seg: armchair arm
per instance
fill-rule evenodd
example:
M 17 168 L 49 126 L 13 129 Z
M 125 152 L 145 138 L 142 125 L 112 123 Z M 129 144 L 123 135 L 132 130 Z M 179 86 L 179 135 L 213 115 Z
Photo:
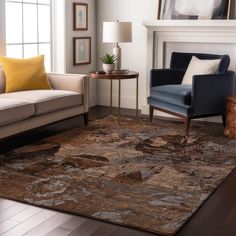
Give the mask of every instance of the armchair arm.
M 85 112 L 88 112 L 89 102 L 89 84 L 88 79 L 89 79 L 86 75 L 76 74 L 59 74 L 47 73 L 48 79 L 53 89 L 60 90 L 65 90 L 70 91 L 77 92 L 83 95 L 83 99 L 84 107 Z
M 172 84 L 181 84 L 183 77 L 185 73 L 185 71 L 184 70 L 170 69 L 152 69 L 151 72 L 151 77 L 150 75 L 151 81 L 150 85 L 151 87 L 158 86 Z
M 234 93 L 234 87 L 235 73 L 231 71 L 226 72 L 228 73 L 222 74 L 200 75 L 193 76 L 192 99 L 193 115 L 198 116 L 208 114 L 221 114 L 225 113 L 226 103 L 226 98 Z

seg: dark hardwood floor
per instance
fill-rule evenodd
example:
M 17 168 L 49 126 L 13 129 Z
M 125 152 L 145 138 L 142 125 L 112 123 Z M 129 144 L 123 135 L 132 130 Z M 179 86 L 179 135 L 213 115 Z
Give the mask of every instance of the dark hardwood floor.
M 75 216 L 36 207 L 4 199 L 0 199 L 0 235 L 18 236 L 22 235 L 33 236 L 39 235 L 58 236 L 64 235 L 85 236 L 150 236 L 155 234 L 119 226 L 98 221 L 83 217 Z M 185 225 L 175 236 L 236 236 L 236 169 L 229 176 L 204 204 L 199 209 Z M 0 142 L 0 153 L 2 153 L 22 145 L 30 143 L 43 138 L 83 124 L 83 117 L 77 117 L 26 133 Z M 90 119 L 95 119 L 104 116 L 109 113 L 109 107 L 96 107 L 91 109 L 89 116 Z M 122 109 L 122 114 L 135 115 L 135 110 Z M 114 113 L 117 113 L 117 109 L 114 109 Z
M 9 236 L 18 236 L 22 235 L 27 236 L 40 236 L 44 235 L 51 236 L 62 236 L 66 235 L 75 236 L 107 236 L 105 235 L 114 236 L 122 235 L 127 236 L 135 236 L 133 235 L 142 236 L 149 236 L 154 235 L 149 233 L 123 227 L 106 223 L 101 222 L 86 218 L 62 213 L 44 209 L 3 199 L 0 199 L 0 235 Z

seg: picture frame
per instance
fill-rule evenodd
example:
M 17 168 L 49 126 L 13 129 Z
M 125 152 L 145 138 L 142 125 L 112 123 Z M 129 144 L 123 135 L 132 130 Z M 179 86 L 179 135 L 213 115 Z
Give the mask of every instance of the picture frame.
M 80 65 L 91 64 L 91 37 L 74 37 L 73 40 L 73 64 L 76 65 Z
M 161 18 L 161 10 L 162 0 L 156 0 L 157 2 L 156 1 L 157 11 L 157 19 L 160 20 Z
M 88 4 L 86 3 L 80 3 L 74 2 L 73 5 L 73 27 L 74 31 L 87 31 L 88 29 Z
M 230 18 L 231 4 L 231 0 L 218 0 L 220 4 L 216 7 L 215 7 L 213 12 L 212 19 L 228 19 Z M 216 0 L 216 4 L 217 2 L 217 0 Z
M 159 19 L 165 20 L 169 19 L 174 20 L 207 20 L 213 19 L 211 20 L 218 19 L 229 19 L 230 13 L 231 4 L 231 0 L 197 0 L 199 1 L 193 0 L 160 0 L 159 12 Z

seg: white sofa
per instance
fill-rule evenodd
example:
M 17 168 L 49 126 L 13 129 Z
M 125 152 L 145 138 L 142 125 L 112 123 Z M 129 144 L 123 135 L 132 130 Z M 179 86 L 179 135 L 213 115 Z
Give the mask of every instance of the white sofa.
M 65 119 L 79 115 L 84 113 L 85 125 L 87 121 L 88 107 L 88 77 L 84 75 L 74 74 L 47 74 L 50 83 L 53 89 L 51 90 L 34 90 L 6 93 L 5 92 L 5 77 L 3 69 L 0 67 L 0 139 L 2 139 L 29 130 L 43 126 Z

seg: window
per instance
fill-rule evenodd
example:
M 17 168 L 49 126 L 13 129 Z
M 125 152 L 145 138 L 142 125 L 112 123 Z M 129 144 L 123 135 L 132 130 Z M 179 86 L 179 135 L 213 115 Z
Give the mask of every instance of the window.
M 52 50 L 51 29 L 51 0 L 5 0 L 6 20 L 6 55 L 10 57 L 25 58 L 35 56 L 41 54 L 45 54 L 45 66 L 47 71 L 51 71 Z

